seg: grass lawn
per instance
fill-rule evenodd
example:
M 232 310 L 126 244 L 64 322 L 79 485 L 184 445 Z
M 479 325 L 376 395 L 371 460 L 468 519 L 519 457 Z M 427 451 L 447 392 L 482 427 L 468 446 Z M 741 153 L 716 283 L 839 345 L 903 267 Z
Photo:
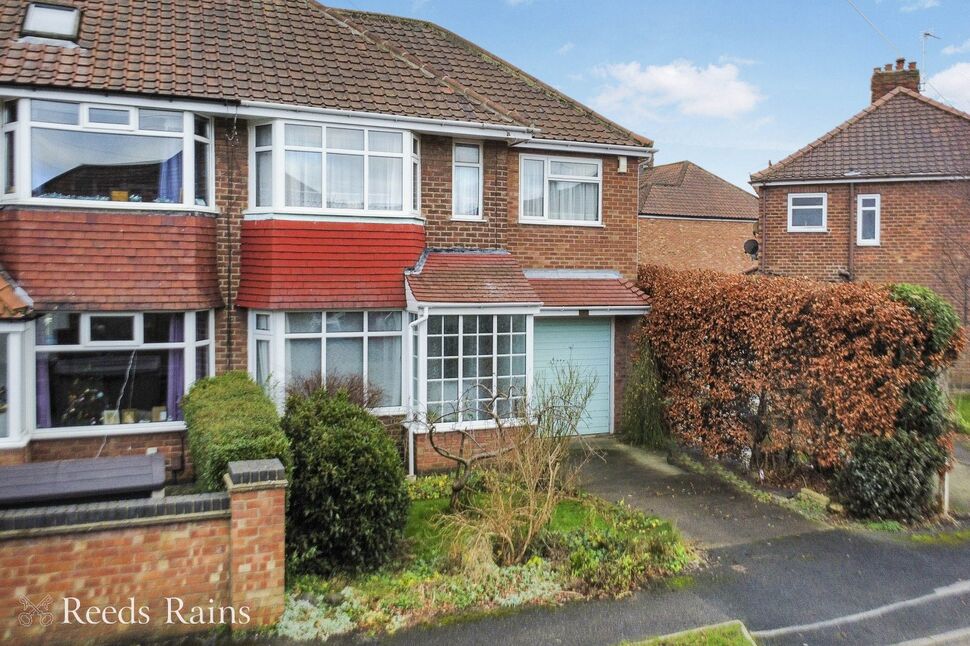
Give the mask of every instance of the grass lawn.
M 954 394 L 953 399 L 960 423 L 959 430 L 966 434 L 970 434 L 970 393 Z
M 754 642 L 746 632 L 742 624 L 738 621 L 683 632 L 672 635 L 664 636 L 630 644 L 627 646 L 753 646 Z
M 419 624 L 439 624 L 532 604 L 555 604 L 573 599 L 623 593 L 649 580 L 679 572 L 696 560 L 670 523 L 589 496 L 561 502 L 534 553 L 525 564 L 501 567 L 486 561 L 472 572 L 457 567 L 452 545 L 454 537 L 443 520 L 447 512 L 447 499 L 416 500 L 411 504 L 403 553 L 394 563 L 370 575 L 326 577 L 302 576 L 290 581 L 286 610 L 277 627 L 278 634 L 295 639 L 324 639 L 333 635 L 358 631 L 374 634 L 394 631 Z

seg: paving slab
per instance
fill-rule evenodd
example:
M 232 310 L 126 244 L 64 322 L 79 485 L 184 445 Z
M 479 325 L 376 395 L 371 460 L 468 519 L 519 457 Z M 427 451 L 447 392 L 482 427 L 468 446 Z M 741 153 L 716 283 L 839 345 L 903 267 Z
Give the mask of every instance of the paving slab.
M 950 497 L 951 513 L 959 517 L 970 517 L 970 437 L 959 436 L 954 444 L 955 452 L 955 465 L 950 474 Z
M 807 520 L 797 513 L 774 504 L 761 502 L 738 490 L 715 475 L 689 472 L 668 463 L 665 454 L 631 447 L 611 439 L 595 441 L 594 447 L 603 457 L 591 459 L 584 469 L 583 489 L 611 501 L 622 501 L 646 513 L 673 521 L 685 537 L 702 548 L 723 547 L 817 531 L 827 526 Z

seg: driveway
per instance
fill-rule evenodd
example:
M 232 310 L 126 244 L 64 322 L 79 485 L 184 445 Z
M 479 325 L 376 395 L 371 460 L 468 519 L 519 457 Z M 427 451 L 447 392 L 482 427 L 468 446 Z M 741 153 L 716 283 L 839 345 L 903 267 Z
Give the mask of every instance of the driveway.
M 381 641 L 391 644 L 424 644 L 435 646 L 518 644 L 607 645 L 734 619 L 743 620 L 761 644 L 860 644 L 892 644 L 934 636 L 934 644 L 970 644 L 970 543 L 917 544 L 904 538 L 836 529 L 812 523 L 787 510 L 756 501 L 712 476 L 687 473 L 666 463 L 665 458 L 609 442 L 601 446 L 606 462 L 594 461 L 586 469 L 586 488 L 609 499 L 622 499 L 641 509 L 675 521 L 685 536 L 705 550 L 707 565 L 697 573 L 657 584 L 623 599 L 567 604 L 558 608 L 530 608 L 520 612 L 429 629 L 410 630 Z M 367 638 L 351 637 L 327 643 L 367 643 Z
M 955 442 L 955 466 L 950 475 L 950 501 L 952 513 L 959 517 L 970 518 L 970 437 L 961 434 Z

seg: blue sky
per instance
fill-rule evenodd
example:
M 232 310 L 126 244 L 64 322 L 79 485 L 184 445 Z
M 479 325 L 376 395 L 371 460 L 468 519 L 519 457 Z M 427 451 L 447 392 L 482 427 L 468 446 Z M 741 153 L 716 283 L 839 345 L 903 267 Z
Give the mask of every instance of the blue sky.
M 868 105 L 871 70 L 904 55 L 909 60 L 920 59 L 921 32 L 931 30 L 940 39 L 927 39 L 925 64 L 932 85 L 925 93 L 970 111 L 970 0 L 851 0 L 896 47 L 889 45 L 854 9 L 848 0 L 767 0 L 763 1 L 671 0 L 475 0 L 331 0 L 325 4 L 416 17 L 433 21 L 467 38 L 624 125 L 655 140 L 658 164 L 688 159 L 747 189 L 748 176 L 815 139 Z

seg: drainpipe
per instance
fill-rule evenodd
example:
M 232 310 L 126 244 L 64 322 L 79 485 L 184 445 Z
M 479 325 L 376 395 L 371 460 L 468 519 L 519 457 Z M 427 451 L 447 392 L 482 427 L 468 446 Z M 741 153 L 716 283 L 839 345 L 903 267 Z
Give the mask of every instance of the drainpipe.
M 415 443 L 413 424 L 409 424 L 407 428 L 408 456 L 408 476 L 413 478 L 416 474 Z M 424 306 L 423 311 L 418 318 L 409 323 L 409 335 L 412 340 L 414 337 L 414 330 L 422 323 L 428 320 L 429 316 L 429 308 Z M 416 348 L 411 348 L 413 354 Z
M 855 195 L 856 193 L 855 184 L 850 182 L 849 185 L 849 207 L 848 258 L 848 281 L 852 282 L 855 278 L 854 259 L 855 239 L 857 232 L 855 201 Z

